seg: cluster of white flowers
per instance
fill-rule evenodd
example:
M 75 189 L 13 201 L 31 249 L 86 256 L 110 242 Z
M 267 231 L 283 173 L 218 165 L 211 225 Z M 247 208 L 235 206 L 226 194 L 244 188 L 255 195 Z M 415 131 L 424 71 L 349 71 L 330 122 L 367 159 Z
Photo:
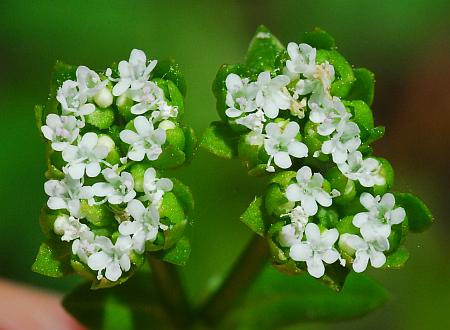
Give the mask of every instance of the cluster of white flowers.
M 286 198 L 294 204 L 290 212 L 284 216 L 289 217 L 290 222 L 282 227 L 278 237 L 279 245 L 290 248 L 289 255 L 293 260 L 306 262 L 308 272 L 313 276 L 319 278 L 324 275 L 325 269 L 324 262 L 330 264 L 339 260 L 341 265 L 345 266 L 345 261 L 334 245 L 338 242 L 339 234 L 336 228 L 321 231 L 318 225 L 312 222 L 311 218 L 317 214 L 319 205 L 326 207 L 332 206 L 332 198 L 339 196 L 339 192 L 334 190 L 329 193 L 323 189 L 323 176 L 319 173 L 313 173 L 309 167 L 305 166 L 298 170 L 296 177 L 296 182 L 287 186 L 285 193 Z M 363 193 L 360 198 L 361 204 L 368 210 L 355 215 L 352 221 L 354 226 L 360 229 L 361 236 L 349 234 L 340 235 L 340 244 L 356 256 L 353 262 L 353 269 L 359 273 L 366 269 L 369 259 L 373 267 L 381 267 L 387 259 L 384 254 L 389 248 L 388 238 L 391 233 L 391 226 L 402 222 L 406 215 L 404 209 L 400 207 L 395 208 L 395 197 L 390 193 L 386 193 L 383 197 L 377 196 L 375 197 L 368 193 Z
M 171 180 L 166 178 L 157 178 L 155 169 L 150 167 L 145 171 L 142 196 L 137 197 L 133 176 L 124 170 L 131 164 L 128 160 L 139 161 L 144 159 L 155 160 L 159 157 L 166 139 L 166 129 L 174 126 L 164 122 L 178 115 L 177 108 L 168 104 L 165 99 L 164 91 L 149 79 L 158 61 L 150 61 L 148 65 L 146 57 L 142 51 L 134 49 L 131 53 L 129 61 L 120 61 L 118 68 L 118 78 L 113 78 L 111 69 L 106 70 L 103 81 L 98 74 L 84 66 L 80 66 L 76 71 L 76 81 L 66 80 L 58 90 L 56 98 L 60 105 L 61 115 L 49 114 L 46 119 L 46 125 L 40 127 L 44 137 L 50 141 L 53 152 L 60 152 L 65 165 L 62 169 L 64 176 L 63 180 L 49 180 L 44 184 L 45 192 L 49 197 L 47 205 L 50 210 L 62 210 L 54 223 L 54 232 L 61 237 L 62 241 L 72 242 L 72 252 L 91 269 L 98 272 L 98 279 L 105 277 L 111 281 L 117 281 L 131 266 L 130 257 L 132 253 L 143 254 L 146 242 L 153 242 L 156 238 L 159 230 L 168 230 L 168 226 L 161 223 L 159 209 L 164 193 L 172 190 L 173 185 Z M 114 141 L 107 135 L 86 132 L 82 136 L 79 131 L 86 130 L 85 116 L 94 112 L 97 107 L 102 108 L 110 107 L 114 101 L 120 102 L 119 98 L 129 98 L 134 102 L 130 112 L 136 116 L 133 121 L 134 130 L 126 129 L 120 132 L 120 140 L 130 145 L 126 157 L 121 158 L 122 166 L 108 164 L 106 160 L 108 155 L 115 146 Z M 123 208 L 126 219 L 121 218 L 121 222 L 117 224 L 119 236 L 114 242 L 108 237 L 94 234 L 90 229 L 82 206 L 84 201 L 90 206 L 106 203 Z M 97 182 L 90 186 L 84 186 L 85 177 L 93 178 Z
M 276 170 L 271 164 L 272 160 L 281 169 L 290 168 L 292 164 L 291 157 L 303 158 L 308 156 L 308 147 L 297 139 L 300 129 L 295 120 L 304 118 L 306 110 L 309 109 L 309 120 L 317 125 L 317 134 L 328 138 L 322 145 L 321 150 L 314 153 L 313 157 L 318 157 L 321 153 L 329 155 L 344 175 L 353 180 L 358 180 L 362 186 L 369 187 L 384 183 L 384 179 L 380 174 L 380 163 L 374 158 L 363 159 L 362 154 L 358 150 L 361 144 L 360 131 L 358 125 L 350 120 L 352 115 L 345 107 L 340 98 L 331 95 L 331 85 L 335 77 L 335 73 L 333 65 L 326 61 L 320 64 L 316 63 L 316 49 L 306 44 L 298 44 L 290 42 L 287 47 L 289 58 L 286 62 L 282 74 L 272 78 L 269 71 L 262 72 L 258 75 L 257 80 L 253 82 L 234 73 L 228 74 L 225 83 L 227 89 L 226 102 L 227 108 L 225 112 L 230 121 L 238 125 L 242 125 L 253 131 L 248 135 L 247 142 L 254 145 L 262 145 L 269 156 L 267 171 L 272 172 Z M 276 121 L 281 111 L 288 111 L 293 117 L 292 121 L 286 120 Z

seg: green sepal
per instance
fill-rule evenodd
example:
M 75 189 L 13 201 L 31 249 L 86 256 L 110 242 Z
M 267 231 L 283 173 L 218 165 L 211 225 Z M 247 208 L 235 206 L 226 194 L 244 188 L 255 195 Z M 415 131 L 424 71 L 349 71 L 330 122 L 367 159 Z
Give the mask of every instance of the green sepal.
M 222 122 L 213 122 L 209 126 L 204 133 L 201 141 L 200 146 L 213 154 L 219 157 L 226 159 L 231 159 L 237 155 L 237 141 L 236 137 L 229 127 L 229 126 Z
M 404 247 L 400 247 L 393 253 L 387 256 L 386 262 L 382 267 L 382 269 L 399 269 L 403 267 L 405 267 L 404 266 L 408 260 L 410 255 L 408 250 Z
M 187 95 L 186 94 L 186 82 L 179 65 L 172 59 L 165 60 L 159 61 L 155 68 L 152 72 L 152 78 L 160 78 L 172 81 L 177 87 L 183 96 Z
M 102 108 L 96 107 L 95 111 L 92 113 L 85 116 L 86 123 L 87 123 L 99 129 L 108 129 L 113 123 L 115 118 L 114 111 L 111 107 L 106 108 Z
M 108 226 L 115 222 L 114 215 L 112 211 L 108 207 L 106 204 L 93 205 L 89 205 L 89 204 L 86 200 L 82 200 L 80 206 L 80 212 L 86 219 L 88 221 L 94 225 L 100 227 Z
M 329 34 L 325 31 L 317 27 L 311 31 L 304 33 L 304 34 L 301 39 L 301 43 L 305 43 L 315 48 L 320 49 L 332 50 L 336 48 L 335 41 L 335 39 Z
M 364 101 L 358 100 L 352 101 L 344 101 L 344 105 L 351 110 L 352 116 L 351 120 L 357 124 L 361 131 L 361 139 L 364 140 L 371 136 L 374 125 L 374 120 L 372 111 L 368 105 Z
M 180 266 L 185 266 L 189 258 L 191 250 L 190 242 L 188 238 L 185 236 L 180 239 L 177 242 L 172 248 L 163 252 L 162 259 L 163 261 L 174 264 Z
M 272 215 L 278 217 L 286 213 L 293 207 L 294 203 L 288 201 L 285 195 L 278 184 L 271 184 L 268 188 L 266 192 L 265 197 L 264 204 L 268 215 Z
M 431 212 L 424 202 L 417 197 L 412 194 L 408 193 L 399 193 L 395 192 L 394 194 L 396 202 L 396 205 L 400 206 L 404 208 L 408 219 L 409 229 L 411 232 L 418 233 L 422 232 L 429 228 L 433 223 L 435 219 Z
M 256 74 L 265 71 L 270 71 L 274 69 L 274 65 L 277 57 L 280 53 L 285 51 L 284 47 L 281 43 L 265 26 L 262 25 L 257 28 L 255 35 L 250 43 L 247 53 L 246 58 L 246 64 L 249 69 Z
M 170 229 L 164 231 L 164 242 L 163 249 L 168 250 L 166 249 L 170 249 L 173 246 L 180 240 L 183 235 L 186 226 L 188 222 L 186 218 L 184 220 L 175 224 L 170 226 Z
M 341 98 L 345 98 L 348 94 L 350 90 L 355 79 L 351 65 L 347 61 L 341 54 L 336 51 L 332 50 L 323 50 L 319 49 L 317 52 L 317 63 L 323 63 L 324 61 L 328 61 L 334 67 L 335 71 L 335 79 L 331 86 L 331 93 L 333 96 L 337 96 Z
M 144 185 L 143 187 L 144 181 L 144 176 L 145 172 L 150 166 L 149 164 L 143 163 L 138 163 L 133 165 L 132 165 L 130 169 L 130 174 L 132 175 L 134 182 L 134 190 L 137 192 L 144 192 Z
M 372 105 L 374 97 L 375 81 L 375 77 L 374 73 L 369 70 L 365 68 L 354 68 L 353 71 L 356 80 L 353 84 L 348 96 L 347 95 L 348 99 L 353 100 L 361 100 L 368 104 L 369 106 Z
M 185 221 L 185 214 L 183 208 L 177 198 L 173 192 L 166 192 L 163 197 L 161 205 L 159 209 L 161 219 L 165 217 L 169 219 L 172 224 L 181 223 Z
M 70 265 L 70 260 L 72 253 L 70 244 L 64 243 L 65 242 L 49 239 L 40 245 L 36 259 L 32 266 L 32 270 L 35 272 L 46 276 L 58 278 L 73 273 L 73 271 Z
M 325 208 L 320 206 L 317 213 L 315 217 L 318 221 L 319 224 L 323 227 L 328 229 L 331 228 L 335 228 L 339 220 L 339 215 L 335 208 L 331 207 Z
M 264 202 L 262 197 L 258 196 L 252 201 L 246 211 L 241 215 L 240 220 L 250 228 L 254 232 L 260 236 L 264 237 L 266 230 L 266 225 L 264 212 L 264 208 L 263 204 Z
M 169 146 L 173 146 L 180 150 L 184 150 L 185 148 L 185 135 L 183 130 L 181 127 L 175 126 L 174 128 L 168 129 L 166 131 L 166 138 L 165 147 Z
M 188 214 L 192 213 L 194 209 L 194 200 L 193 195 L 191 189 L 179 180 L 175 178 L 171 177 L 173 178 L 170 178 L 173 183 L 173 187 L 172 192 L 176 197 L 182 206 L 185 212 Z

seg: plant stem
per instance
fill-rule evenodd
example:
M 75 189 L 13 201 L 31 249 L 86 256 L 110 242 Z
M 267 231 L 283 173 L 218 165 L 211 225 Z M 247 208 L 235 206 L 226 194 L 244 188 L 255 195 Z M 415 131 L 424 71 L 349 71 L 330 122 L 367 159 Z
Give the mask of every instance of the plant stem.
M 151 268 L 151 272 L 162 302 L 163 302 L 174 324 L 178 328 L 185 328 L 192 321 L 191 316 L 192 315 L 190 306 L 188 302 L 177 271 L 174 265 L 165 262 L 158 259 L 150 254 L 148 258 Z
M 246 290 L 252 283 L 258 275 L 268 260 L 269 250 L 266 239 L 255 234 L 247 247 L 233 266 L 231 271 L 221 286 L 199 311 L 198 317 L 204 320 L 212 327 L 218 323 L 234 305 L 236 301 Z

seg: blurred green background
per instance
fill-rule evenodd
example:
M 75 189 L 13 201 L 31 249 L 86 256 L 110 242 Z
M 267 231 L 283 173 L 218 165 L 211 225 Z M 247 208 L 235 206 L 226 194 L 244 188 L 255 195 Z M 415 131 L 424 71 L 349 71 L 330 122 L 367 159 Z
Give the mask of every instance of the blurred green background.
M 372 275 L 392 292 L 392 298 L 384 307 L 362 319 L 334 324 L 307 324 L 302 329 L 386 328 L 391 329 L 443 329 L 448 321 L 447 313 L 450 307 L 450 226 L 443 212 L 448 207 L 450 130 L 450 2 L 446 0 L 359 1 L 293 1 L 271 0 L 257 1 L 59 1 L 2 1 L 0 5 L 0 56 L 2 67 L 0 74 L 0 144 L 2 153 L 0 164 L 0 276 L 40 286 L 66 291 L 79 282 L 79 278 L 48 279 L 31 272 L 30 267 L 42 237 L 38 223 L 39 210 L 45 199 L 43 187 L 45 165 L 43 145 L 34 124 L 33 105 L 44 102 L 48 91 L 51 68 L 57 58 L 72 64 L 83 64 L 96 69 L 104 68 L 114 61 L 127 58 L 132 48 L 144 49 L 150 58 L 175 58 L 184 70 L 188 85 L 186 122 L 194 127 L 200 136 L 210 121 L 217 119 L 211 83 L 221 63 L 233 63 L 241 61 L 254 30 L 260 24 L 266 24 L 284 43 L 297 40 L 304 31 L 320 26 L 335 37 L 340 50 L 354 66 L 365 66 L 375 72 L 377 80 L 374 110 L 377 124 L 386 125 L 387 135 L 377 145 L 377 153 L 391 160 L 396 170 L 396 189 L 406 191 L 413 191 L 427 202 L 437 218 L 436 226 L 424 234 L 410 236 L 407 244 L 412 257 L 404 270 L 387 272 L 373 271 Z M 182 271 L 190 296 L 201 297 L 207 287 L 217 283 L 250 237 L 250 233 L 237 219 L 256 193 L 262 189 L 262 180 L 248 178 L 238 161 L 221 161 L 200 150 L 191 165 L 178 171 L 177 175 L 194 190 L 197 205 L 190 234 L 193 247 L 190 263 Z

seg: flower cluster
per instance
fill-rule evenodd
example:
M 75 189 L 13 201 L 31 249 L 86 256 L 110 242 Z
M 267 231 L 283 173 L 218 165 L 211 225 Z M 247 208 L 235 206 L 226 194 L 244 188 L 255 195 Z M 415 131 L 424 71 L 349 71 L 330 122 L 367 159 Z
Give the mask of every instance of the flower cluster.
M 178 118 L 183 106 L 181 93 L 172 81 L 156 77 L 150 80 L 157 65 L 157 60 L 148 61 L 143 51 L 134 48 L 128 61 L 121 61 L 116 69 L 108 69 L 103 73 L 98 73 L 84 66 L 77 67 L 73 79 L 65 80 L 57 88 L 55 98 L 57 102 L 54 113 L 48 113 L 40 129 L 45 139 L 49 141 L 49 164 L 52 171 L 46 172 L 49 179 L 44 186 L 47 196 L 47 213 L 52 216 L 53 235 L 57 235 L 57 240 L 70 244 L 74 268 L 95 272 L 98 281 L 104 279 L 115 282 L 137 265 L 144 252 L 170 248 L 175 243 L 170 231 L 180 231 L 187 221 L 181 210 L 182 219 L 174 219 L 167 210 L 181 207 L 173 193 L 174 183 L 171 179 L 158 177 L 157 169 L 178 166 L 185 160 L 185 145 L 187 140 Z M 72 69 L 67 66 L 64 73 L 70 73 Z
M 226 124 L 228 134 L 238 141 L 238 155 L 246 164 L 251 175 L 274 173 L 264 200 L 264 213 L 270 217 L 271 227 L 267 232 L 277 268 L 292 273 L 306 271 L 318 279 L 327 274 L 327 267 L 343 267 L 361 272 L 366 269 L 369 261 L 376 268 L 385 265 L 388 256 L 398 249 L 406 216 L 405 210 L 396 203 L 396 198 L 389 191 L 393 183 L 393 170 L 386 160 L 372 156 L 371 143 L 382 136 L 383 130 L 374 126 L 370 106 L 373 79 L 366 69 L 362 78 L 335 49 L 333 39 L 322 31 L 315 31 L 319 47 L 312 44 L 290 42 L 286 48 L 266 29 L 262 28 L 263 33 L 257 33 L 250 46 L 245 64 L 224 66 L 219 71 L 214 85 L 219 113 Z

